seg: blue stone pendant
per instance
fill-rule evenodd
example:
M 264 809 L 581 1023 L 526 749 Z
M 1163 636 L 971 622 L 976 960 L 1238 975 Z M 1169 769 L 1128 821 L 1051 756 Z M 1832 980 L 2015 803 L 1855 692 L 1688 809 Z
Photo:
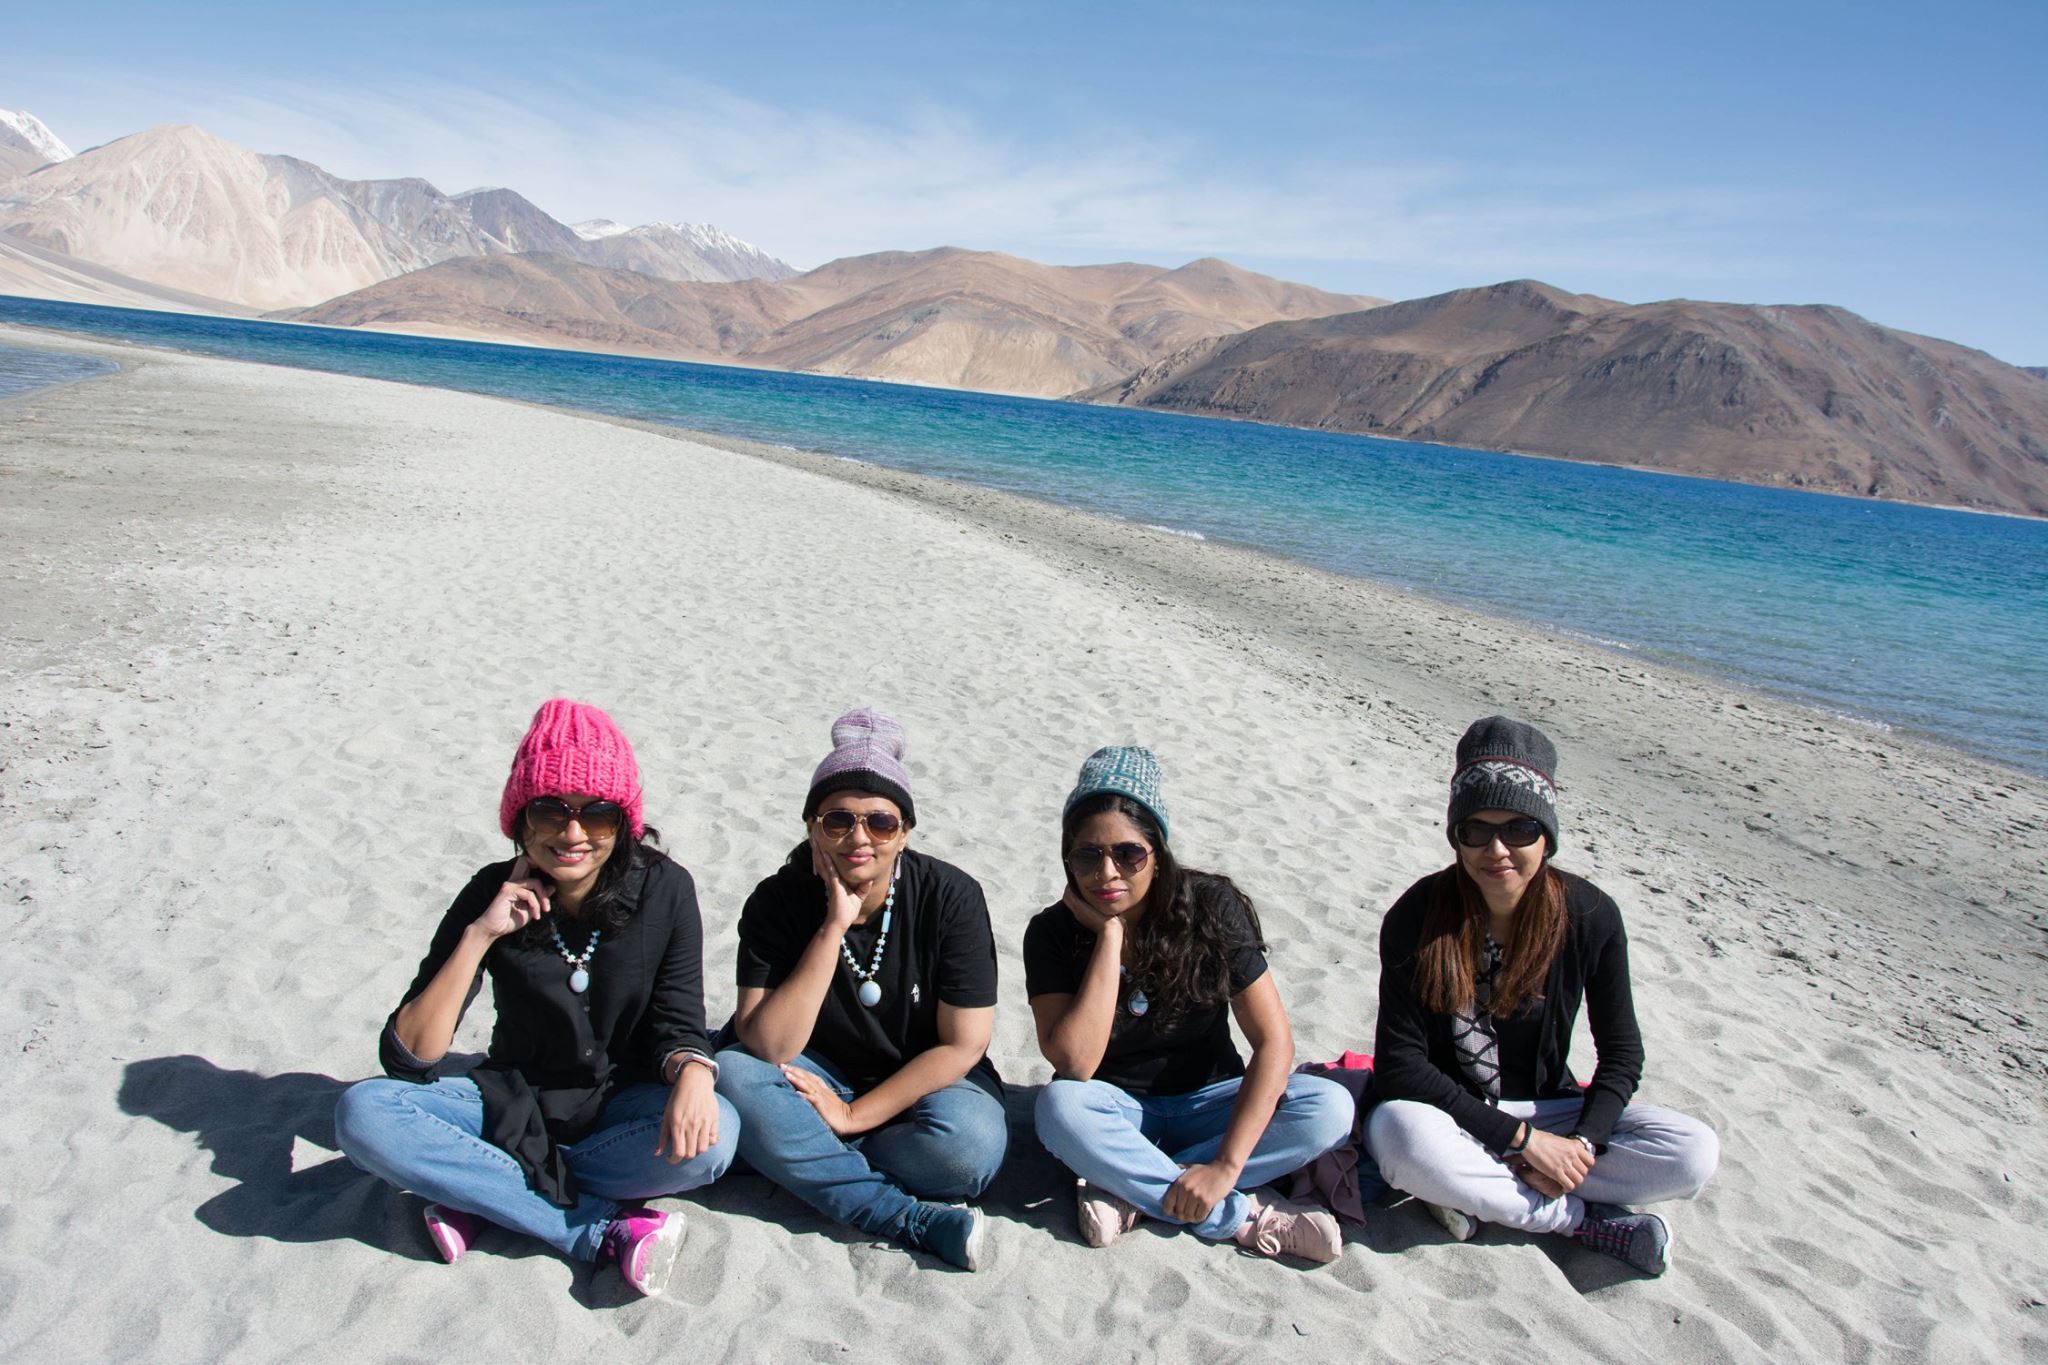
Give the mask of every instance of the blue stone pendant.
M 859 1001 L 864 1007 L 873 1008 L 879 1004 L 882 994 L 881 989 L 875 981 L 868 980 L 861 983 L 857 993 Z
M 571 991 L 579 995 L 586 992 L 589 986 L 590 980 L 588 972 L 580 967 L 576 967 L 570 974 L 568 984 Z
M 1128 1002 L 1127 1008 L 1132 1016 L 1143 1016 L 1149 1009 L 1149 1001 L 1145 993 L 1141 989 L 1133 992 Z

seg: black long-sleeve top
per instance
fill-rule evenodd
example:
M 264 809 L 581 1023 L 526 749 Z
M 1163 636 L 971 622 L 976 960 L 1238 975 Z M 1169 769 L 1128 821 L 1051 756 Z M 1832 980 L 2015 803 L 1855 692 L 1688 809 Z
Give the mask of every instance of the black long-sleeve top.
M 1569 928 L 1539 999 L 1525 1003 L 1512 1017 L 1496 1017 L 1502 1099 L 1543 1099 L 1584 1096 L 1576 1131 L 1603 1149 L 1614 1123 L 1637 1089 L 1645 1052 L 1633 1008 L 1625 932 L 1618 907 L 1607 895 L 1582 878 L 1562 872 Z M 1380 938 L 1380 978 L 1374 1088 L 1378 1098 L 1419 1100 L 1445 1109 L 1459 1126 L 1495 1152 L 1512 1143 L 1521 1122 L 1490 1104 L 1464 1074 L 1451 1041 L 1451 1015 L 1426 1008 L 1414 990 L 1415 956 L 1436 880 L 1455 874 L 1448 868 L 1411 885 L 1384 917 Z M 1571 1037 L 1582 1000 L 1587 1008 L 1597 1056 L 1591 1080 L 1582 1088 L 1567 1069 Z
M 623 891 L 634 909 L 623 927 L 604 930 L 586 966 L 590 986 L 581 996 L 568 989 L 571 968 L 548 938 L 522 945 L 513 934 L 491 944 L 464 1001 L 464 1013 L 490 976 L 496 1014 L 486 1061 L 470 1073 L 485 1097 L 485 1136 L 519 1161 L 534 1189 L 564 1204 L 574 1201 L 574 1183 L 558 1150 L 594 1130 L 604 1103 L 618 1086 L 659 1081 L 662 1062 L 678 1049 L 709 1053 L 703 996 L 701 921 L 692 877 L 679 864 L 643 846 L 643 863 L 628 872 Z M 448 907 L 401 1005 L 417 997 L 448 961 L 466 928 L 481 914 L 511 873 L 511 861 L 483 867 Z M 396 1034 L 394 1009 L 380 1037 L 380 1063 L 392 1077 L 424 1083 L 440 1078 L 440 1062 L 422 1062 L 407 1050 Z M 551 915 L 570 951 L 581 954 L 590 933 L 571 917 Z

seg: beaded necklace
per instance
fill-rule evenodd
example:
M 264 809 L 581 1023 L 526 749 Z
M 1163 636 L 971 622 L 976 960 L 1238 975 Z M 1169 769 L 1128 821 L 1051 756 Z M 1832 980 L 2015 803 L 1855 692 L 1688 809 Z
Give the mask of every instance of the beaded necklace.
M 864 973 L 842 937 L 841 943 L 842 957 L 849 970 L 860 984 L 856 995 L 863 1007 L 874 1008 L 880 1003 L 882 992 L 874 978 L 878 972 L 889 936 L 894 902 L 901 871 L 900 857 L 892 873 L 891 881 L 883 909 L 880 934 L 875 945 L 868 968 Z
M 568 981 L 569 990 L 579 995 L 588 991 L 591 976 L 585 966 L 596 952 L 602 929 L 593 928 L 582 955 L 572 955 L 567 948 L 556 925 L 551 922 L 550 930 L 556 950 L 572 969 Z

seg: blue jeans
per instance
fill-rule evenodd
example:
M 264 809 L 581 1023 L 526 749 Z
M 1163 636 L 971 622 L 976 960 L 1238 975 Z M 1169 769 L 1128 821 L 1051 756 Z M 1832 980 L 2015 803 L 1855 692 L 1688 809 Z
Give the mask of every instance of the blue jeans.
M 1124 1199 L 1152 1218 L 1179 1223 L 1164 1212 L 1163 1199 L 1186 1167 L 1215 1158 L 1234 1111 L 1241 1079 L 1228 1079 L 1179 1096 L 1135 1096 L 1104 1081 L 1053 1080 L 1044 1088 L 1036 1105 L 1035 1124 L 1041 1143 L 1083 1181 Z M 1190 1226 L 1201 1237 L 1218 1240 L 1230 1237 L 1249 1215 L 1248 1191 L 1294 1172 L 1345 1140 L 1353 1128 L 1355 1105 L 1343 1087 L 1321 1078 L 1294 1073 L 1238 1179 L 1237 1188 L 1217 1204 L 1206 1220 Z
M 605 1231 L 623 1203 L 680 1193 L 712 1182 L 730 1166 L 738 1141 L 739 1118 L 721 1101 L 718 1143 L 696 1157 L 673 1165 L 654 1151 L 670 1089 L 650 1083 L 623 1087 L 605 1104 L 597 1130 L 564 1150 L 580 1192 L 575 1206 L 564 1210 L 532 1190 L 514 1158 L 482 1138 L 484 1105 L 476 1084 L 464 1076 L 422 1084 L 378 1077 L 349 1087 L 337 1104 L 335 1122 L 340 1147 L 356 1166 L 392 1185 L 539 1239 L 577 1260 L 595 1261 Z
M 736 1047 L 719 1052 L 719 1094 L 739 1113 L 740 1157 L 764 1177 L 797 1195 L 826 1217 L 916 1247 L 937 1202 L 976 1197 L 992 1182 L 1007 1152 L 1008 1129 L 1003 1104 L 981 1087 L 965 1079 L 925 1096 L 891 1123 L 847 1141 L 834 1134 L 814 1108 L 782 1075 L 780 1069 Z M 824 1062 L 807 1052 L 792 1063 L 822 1077 L 845 1101 L 855 1099 L 855 1091 Z

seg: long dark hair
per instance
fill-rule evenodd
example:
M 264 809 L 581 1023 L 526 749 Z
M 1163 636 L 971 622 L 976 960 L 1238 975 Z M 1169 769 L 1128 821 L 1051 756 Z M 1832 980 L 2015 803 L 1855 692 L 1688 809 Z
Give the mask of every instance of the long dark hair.
M 1112 811 L 1133 821 L 1152 848 L 1153 880 L 1145 899 L 1145 913 L 1133 930 L 1131 977 L 1145 991 L 1162 1021 L 1171 1021 L 1195 1007 L 1225 1003 L 1232 997 L 1230 963 L 1246 945 L 1267 950 L 1254 902 L 1226 876 L 1180 867 L 1150 810 L 1116 793 L 1102 793 L 1079 802 L 1063 820 L 1061 851 L 1064 868 L 1081 824 L 1094 815 Z M 1070 868 L 1066 872 L 1069 887 L 1079 891 Z
M 1476 971 L 1488 932 L 1490 913 L 1481 892 L 1459 859 L 1435 877 L 1416 952 L 1413 986 L 1428 1010 L 1453 1015 L 1469 1007 L 1474 1000 Z M 1563 875 L 1546 859 L 1516 904 L 1510 941 L 1502 946 L 1502 964 L 1492 989 L 1490 1014 L 1508 1018 L 1524 1005 L 1540 1001 L 1552 967 L 1566 939 L 1567 921 Z
M 626 896 L 626 883 L 632 871 L 650 865 L 662 856 L 659 831 L 648 825 L 637 839 L 628 824 L 622 820 L 611 850 L 574 918 L 578 925 L 608 933 L 624 927 L 638 910 L 638 904 Z M 516 947 L 529 948 L 551 943 L 551 914 L 532 921 L 510 935 Z M 517 818 L 516 841 L 522 852 L 529 832 L 523 809 Z

